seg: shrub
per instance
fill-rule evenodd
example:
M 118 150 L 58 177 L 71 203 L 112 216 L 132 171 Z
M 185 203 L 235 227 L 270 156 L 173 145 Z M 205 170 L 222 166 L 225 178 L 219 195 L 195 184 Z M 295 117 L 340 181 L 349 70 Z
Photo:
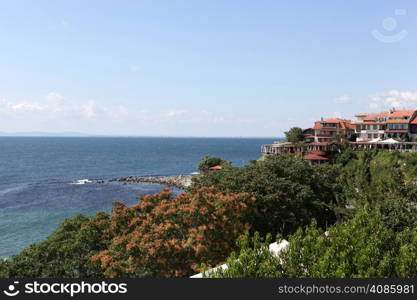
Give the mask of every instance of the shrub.
M 206 188 L 196 189 L 193 193 L 184 193 L 174 198 L 168 188 L 159 194 L 142 196 L 140 204 L 128 207 L 121 203 L 115 203 L 110 221 L 109 236 L 111 236 L 111 246 L 93 257 L 93 261 L 100 262 L 105 275 L 109 277 L 134 277 L 138 276 L 167 277 L 187 276 L 199 271 L 199 266 L 203 262 L 210 266 L 220 263 L 235 247 L 235 239 L 251 226 L 244 222 L 246 215 L 251 213 L 254 199 L 245 193 L 233 194 L 225 194 L 217 192 L 214 188 Z
M 70 278 L 104 277 L 99 267 L 90 261 L 91 256 L 102 250 L 107 248 L 107 241 L 102 238 L 103 225 L 106 224 L 107 214 L 101 213 L 95 217 L 91 218 L 80 215 L 64 221 L 57 230 L 44 241 L 32 245 L 17 255 L 12 256 L 11 258 L 0 263 L 0 276 L 5 277 L 47 277 Z
M 289 238 L 289 247 L 276 258 L 271 254 L 267 246 L 269 242 L 259 243 L 255 237 L 251 245 L 249 236 L 244 237 L 245 243 L 240 242 L 241 247 L 239 252 L 231 255 L 227 261 L 229 266 L 228 270 L 218 270 L 211 277 L 255 277 L 296 278 L 350 278 L 365 277 L 369 278 L 394 277 L 417 277 L 417 227 L 404 227 L 398 233 L 387 224 L 387 216 L 383 216 L 379 211 L 368 207 L 358 212 L 352 220 L 332 226 L 326 233 L 313 222 L 306 230 L 300 229 Z
M 338 215 L 342 213 L 342 209 L 336 207 L 344 208 L 344 200 L 339 182 L 336 180 L 339 176 L 339 169 L 333 165 L 313 166 L 301 158 L 288 155 L 278 155 L 276 156 L 267 156 L 264 160 L 241 167 L 233 167 L 217 172 L 209 172 L 194 179 L 194 185 L 189 189 L 211 186 L 215 186 L 217 190 L 226 193 L 237 193 L 242 192 L 249 193 L 257 199 L 256 203 L 257 213 L 250 216 L 247 222 L 253 225 L 253 231 L 258 231 L 264 236 L 268 233 L 274 234 L 279 233 L 285 235 L 295 232 L 298 227 L 308 225 L 313 218 L 317 219 L 319 225 L 324 227 L 334 223 Z
M 201 161 L 198 166 L 198 168 L 200 171 L 204 171 L 210 168 L 215 166 L 219 166 L 226 167 L 231 166 L 230 162 L 224 160 L 218 157 L 211 157 L 205 156 Z

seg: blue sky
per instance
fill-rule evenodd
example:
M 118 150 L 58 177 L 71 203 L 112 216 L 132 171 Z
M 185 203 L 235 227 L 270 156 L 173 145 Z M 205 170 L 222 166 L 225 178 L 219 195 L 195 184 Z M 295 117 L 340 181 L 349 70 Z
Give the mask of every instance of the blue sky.
M 322 116 L 351 118 L 357 112 L 377 111 L 389 108 L 417 108 L 417 1 L 340 1 L 243 1 L 198 1 L 122 1 L 42 1 L 0 1 L 0 132 L 39 131 L 57 132 L 72 131 L 97 134 L 163 136 L 280 136 L 291 126 L 307 127 Z

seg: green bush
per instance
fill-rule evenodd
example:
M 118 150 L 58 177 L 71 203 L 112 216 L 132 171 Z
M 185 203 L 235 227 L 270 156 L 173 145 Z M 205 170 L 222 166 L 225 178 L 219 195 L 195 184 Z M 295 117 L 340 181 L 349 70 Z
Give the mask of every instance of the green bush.
M 291 143 L 293 143 L 295 144 L 303 141 L 304 140 L 304 136 L 303 131 L 300 127 L 293 127 L 287 132 L 285 132 L 286 140 Z
M 228 257 L 229 269 L 213 275 L 220 277 L 417 277 L 417 154 L 382 151 L 355 152 L 347 149 L 337 155 L 334 164 L 312 165 L 298 156 L 286 155 L 267 156 L 263 161 L 253 161 L 243 167 L 234 167 L 220 158 L 203 158 L 201 169 L 220 164 L 224 167 L 221 171 L 204 172 L 193 180 L 193 185 L 179 199 L 194 199 L 199 190 L 217 190 L 206 195 L 216 203 L 222 203 L 219 198 L 229 199 L 230 195 L 245 193 L 256 199 L 250 213 L 241 214 L 239 209 L 244 203 L 237 201 L 227 208 L 239 216 L 238 221 L 247 225 L 252 231 L 238 240 L 239 251 L 230 255 L 231 247 L 212 246 L 212 239 L 208 236 L 204 239 L 210 242 L 206 248 L 198 247 L 200 253 L 216 254 L 216 262 Z M 162 240 L 155 240 L 156 231 L 150 230 L 147 244 L 135 233 L 132 240 L 124 248 L 125 238 L 114 234 L 116 228 L 131 228 L 139 219 L 125 216 L 125 211 L 135 211 L 136 206 L 121 211 L 120 219 L 100 212 L 94 217 L 77 216 L 64 221 L 59 228 L 44 241 L 32 245 L 20 253 L 0 262 L 0 277 L 55 277 L 59 278 L 104 277 L 103 264 L 115 268 L 120 261 L 110 259 L 114 253 L 114 245 L 118 245 L 132 276 L 147 276 L 151 274 L 167 274 L 171 276 L 184 276 L 192 271 L 178 272 L 163 260 L 159 260 L 159 264 L 149 263 L 154 273 L 144 273 L 144 257 L 153 258 Z M 200 211 L 197 207 L 202 204 L 201 199 L 193 202 L 193 209 L 183 204 L 177 209 L 164 211 L 174 204 L 170 198 L 155 210 L 161 222 L 155 224 L 154 219 L 145 218 L 144 229 L 156 227 L 172 245 L 171 231 L 180 232 L 181 239 L 191 242 L 196 230 L 205 231 L 205 225 L 213 227 L 213 222 L 206 222 L 201 226 L 189 226 L 196 221 L 195 214 L 205 214 L 205 210 Z M 275 234 L 290 240 L 290 247 L 277 258 L 269 252 L 268 245 Z M 225 222 L 236 233 L 237 220 L 222 214 L 222 219 L 214 218 Z M 186 256 L 193 261 L 193 270 L 198 270 L 199 264 L 207 260 Z M 148 254 L 136 256 L 135 265 L 128 249 Z M 194 217 L 186 219 L 188 226 L 178 217 L 188 212 Z M 173 220 L 167 224 L 168 211 Z M 180 250 L 183 243 L 174 243 Z M 95 263 L 91 257 L 101 257 Z M 155 199 L 155 195 L 144 198 Z M 228 244 L 233 245 L 233 237 Z M 170 255 L 163 259 L 169 260 Z
M 233 278 L 249 277 L 274 278 L 351 278 L 366 277 L 370 278 L 395 277 L 401 277 L 408 278 L 417 276 L 417 230 L 415 225 L 411 227 L 391 228 L 391 216 L 384 216 L 378 209 L 367 207 L 358 212 L 353 219 L 333 226 L 326 233 L 314 222 L 304 230 L 300 228 L 294 235 L 290 236 L 288 248 L 280 253 L 278 257 L 269 252 L 268 246 L 269 240 L 261 244 L 257 236 L 251 239 L 247 235 L 241 238 L 243 242 L 239 240 L 240 251 L 231 255 L 227 261 L 229 268 L 225 270 L 218 270 L 210 277 Z
M 232 167 L 216 172 L 209 172 L 194 179 L 194 183 L 190 190 L 204 186 L 215 186 L 217 190 L 227 193 L 245 192 L 253 195 L 256 199 L 257 212 L 248 221 L 253 227 L 255 231 L 259 231 L 263 235 L 280 233 L 284 235 L 295 232 L 298 227 L 308 225 L 314 217 L 320 226 L 326 226 L 332 224 L 336 221 L 338 214 L 341 214 L 345 206 L 341 188 L 337 180 L 339 176 L 339 169 L 335 166 L 329 165 L 313 166 L 300 157 L 288 155 L 279 155 L 275 156 L 267 156 L 264 160 L 249 164 L 243 167 Z
M 205 156 L 201 161 L 198 166 L 198 168 L 200 171 L 204 171 L 210 168 L 215 166 L 219 166 L 226 167 L 231 166 L 230 162 L 224 160 L 218 157 L 211 157 Z
M 65 220 L 55 232 L 48 237 L 45 241 L 38 243 L 32 245 L 17 255 L 12 256 L 9 260 L 0 261 L 0 277 L 40 277 L 47 278 L 51 277 L 62 278 L 71 278 L 104 277 L 98 265 L 91 263 L 90 257 L 99 251 L 105 249 L 109 241 L 102 238 L 103 228 L 92 224 L 90 218 L 80 215 L 73 218 Z M 105 214 L 100 214 L 93 219 L 107 218 Z

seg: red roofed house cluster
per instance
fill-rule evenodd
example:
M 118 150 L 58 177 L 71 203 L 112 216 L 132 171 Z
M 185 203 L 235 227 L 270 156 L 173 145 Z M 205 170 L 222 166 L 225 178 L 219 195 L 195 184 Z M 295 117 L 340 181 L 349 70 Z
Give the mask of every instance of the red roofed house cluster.
M 407 138 L 405 137 L 413 138 L 417 138 L 417 110 L 390 110 L 392 111 L 378 113 L 366 114 L 359 114 L 355 115 L 357 119 L 356 121 L 352 123 L 355 127 L 357 136 L 357 141 L 369 141 L 377 139 L 392 138 Z
M 323 119 L 315 122 L 313 127 L 304 130 L 304 144 L 296 145 L 287 142 L 261 146 L 263 155 L 284 153 L 293 154 L 301 154 L 303 158 L 314 163 L 320 163 L 325 162 L 331 159 L 337 147 L 334 139 L 338 136 L 342 136 L 350 140 L 349 144 L 354 150 L 377 149 L 382 149 L 417 152 L 417 142 L 410 142 L 411 139 L 417 139 L 417 110 L 392 110 L 379 113 L 366 113 L 354 115 L 357 119 L 354 121 L 338 118 L 333 118 Z
M 349 138 L 354 134 L 354 130 L 351 126 L 351 121 L 337 118 L 331 119 L 323 119 L 319 121 L 316 121 L 313 128 L 314 132 L 314 142 L 331 142 L 334 137 L 339 134 L 345 134 Z

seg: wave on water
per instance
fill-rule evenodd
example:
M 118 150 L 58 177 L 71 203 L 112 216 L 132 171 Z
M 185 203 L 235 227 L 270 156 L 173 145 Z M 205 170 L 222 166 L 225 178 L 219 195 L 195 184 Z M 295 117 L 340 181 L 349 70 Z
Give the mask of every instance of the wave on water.
M 4 189 L 0 190 L 0 196 L 6 195 L 7 194 L 13 192 L 19 191 L 27 187 L 27 184 L 20 184 L 17 186 L 11 187 Z
M 80 179 L 78 180 L 77 180 L 73 182 L 69 183 L 71 184 L 82 185 L 87 183 L 91 183 L 94 182 L 88 179 Z

